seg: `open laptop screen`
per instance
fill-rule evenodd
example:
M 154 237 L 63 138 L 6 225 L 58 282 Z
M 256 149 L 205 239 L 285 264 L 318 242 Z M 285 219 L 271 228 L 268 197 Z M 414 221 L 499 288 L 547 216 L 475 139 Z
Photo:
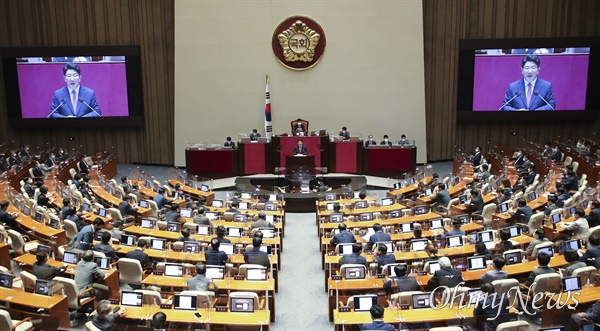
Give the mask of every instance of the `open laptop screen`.
M 430 229 L 438 229 L 443 228 L 443 219 L 434 219 L 430 220 Z
M 222 208 L 223 206 L 223 200 L 213 200 L 212 203 L 212 207 L 218 208 Z
M 167 231 L 170 232 L 180 232 L 181 228 L 181 223 L 177 222 L 167 222 Z
M 149 219 L 142 219 L 141 223 L 141 227 L 144 228 L 150 229 L 154 227 L 154 223 L 153 220 Z
M 433 275 L 437 271 L 441 269 L 439 262 L 430 262 L 429 265 L 429 274 Z
M 13 284 L 14 276 L 10 274 L 0 273 L 0 287 L 8 288 L 12 288 Z
M 138 292 L 130 291 L 122 291 L 121 294 L 121 305 L 124 306 L 142 307 L 142 300 L 143 294 Z
M 381 201 L 381 205 L 384 206 L 388 206 L 393 205 L 393 199 L 391 198 L 383 198 Z
M 375 295 L 355 295 L 354 298 L 354 310 L 355 312 L 364 311 L 369 311 L 372 306 L 376 304 L 377 304 L 377 296 Z
M 234 297 L 230 297 L 230 311 L 233 312 L 240 312 L 253 313 L 254 311 L 254 298 L 250 297 L 246 298 Z
M 462 238 L 462 236 L 461 235 L 457 235 L 455 236 L 450 236 L 446 237 L 446 247 L 458 247 L 463 245 Z
M 183 243 L 183 246 L 182 251 L 186 253 L 198 253 L 200 250 L 200 244 L 199 242 L 195 242 L 187 241 Z
M 570 277 L 564 278 L 562 279 L 563 291 L 576 291 L 581 290 L 581 280 L 579 276 L 575 276 L 577 277 Z
M 207 265 L 206 268 L 206 274 L 205 276 L 210 279 L 224 279 L 224 267 L 222 266 L 213 266 Z
M 167 276 L 178 277 L 182 277 L 183 275 L 183 265 L 179 264 L 173 264 L 167 263 L 165 264 L 164 275 Z
M 176 310 L 196 310 L 197 304 L 197 295 L 189 295 L 175 294 L 174 297 L 174 301 L 173 299 L 174 304 L 173 308 Z
M 242 192 L 241 195 L 241 199 L 250 200 L 252 199 L 252 194 L 248 192 Z
M 404 233 L 412 232 L 413 230 L 413 223 L 404 223 L 400 224 L 401 228 L 401 232 Z
M 132 235 L 122 235 L 121 240 L 121 245 L 126 246 L 134 246 L 135 242 L 135 237 Z
M 428 244 L 428 240 L 426 239 L 418 239 L 416 240 L 411 240 L 411 251 L 423 251 Z
M 150 248 L 156 250 L 165 250 L 166 243 L 166 239 L 160 239 L 152 238 L 151 241 Z
M 149 208 L 149 205 L 147 200 L 140 200 L 139 205 L 141 206 L 139 207 L 145 208 Z
M 219 247 L 220 250 L 225 252 L 228 255 L 234 255 L 234 245 L 230 243 L 221 243 Z
M 54 293 L 52 293 L 52 289 L 53 281 L 49 280 L 45 280 L 39 279 L 37 280 L 36 280 L 34 293 L 36 294 L 50 296 Z
M 331 213 L 329 217 L 329 222 L 332 223 L 339 223 L 343 222 L 343 214 L 341 213 Z
M 266 280 L 266 272 L 267 272 L 266 268 L 247 268 L 246 271 L 246 280 L 262 281 Z
M 514 253 L 509 253 L 505 254 L 506 265 L 509 265 L 521 263 L 522 259 L 521 252 L 512 252 Z
M 487 268 L 485 256 L 478 256 L 474 257 L 469 257 L 468 260 L 468 264 L 469 270 L 479 270 Z
M 192 216 L 192 210 L 188 208 L 183 208 L 185 209 L 181 209 L 180 213 L 181 217 L 187 218 L 191 218 Z
M 485 243 L 493 241 L 494 238 L 493 233 L 492 231 L 483 231 L 478 234 L 478 236 L 479 240 Z
M 80 256 L 79 255 L 77 252 L 71 251 L 65 251 L 63 257 L 63 261 L 64 263 L 73 264 L 77 264 L 79 261 Z
M 233 227 L 228 227 L 226 228 L 227 232 L 227 236 L 230 237 L 241 237 L 242 233 L 242 229 L 241 228 Z

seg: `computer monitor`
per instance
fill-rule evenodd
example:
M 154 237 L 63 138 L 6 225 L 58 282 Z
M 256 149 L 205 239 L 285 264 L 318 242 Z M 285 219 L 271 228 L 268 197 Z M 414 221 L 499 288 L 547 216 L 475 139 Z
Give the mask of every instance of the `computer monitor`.
M 508 212 L 509 208 L 509 204 L 506 202 L 499 205 L 499 210 L 501 213 L 505 213 Z
M 181 228 L 181 223 L 177 222 L 167 222 L 167 231 L 170 232 L 180 232 Z
M 41 212 L 37 211 L 36 210 L 34 217 L 34 219 L 38 222 L 42 222 L 43 220 L 43 214 Z
M 441 268 L 441 264 L 440 266 L 439 262 L 429 262 L 429 270 L 426 271 L 428 271 L 430 275 L 434 275 L 436 271 L 440 270 Z
M 247 268 L 246 271 L 246 280 L 253 281 L 263 281 L 267 279 L 267 269 L 263 267 L 264 268 Z
M 553 257 L 554 253 L 553 247 L 551 246 L 547 247 L 539 248 L 537 250 L 538 255 L 543 252 L 547 253 L 550 257 Z
M 247 216 L 246 214 L 234 214 L 233 217 L 233 221 L 235 222 L 239 222 L 246 223 L 248 221 Z
M 237 238 L 242 236 L 242 228 L 234 227 L 227 227 L 226 229 L 228 238 L 229 237 L 235 237 Z
M 493 241 L 494 239 L 493 231 L 483 231 L 478 233 L 478 237 L 479 241 L 484 242 L 484 243 Z
M 105 187 L 105 191 L 109 194 L 113 194 L 113 190 L 111 186 L 110 185 L 106 185 Z
M 384 198 L 382 199 L 381 200 L 381 206 L 388 206 L 393 205 L 394 202 L 392 198 Z
M 373 305 L 377 304 L 377 295 L 355 295 L 354 298 L 354 307 L 353 307 L 355 312 L 366 311 L 370 311 L 370 309 Z
M 145 208 L 149 208 L 149 205 L 147 200 L 140 200 L 139 205 L 141 206 L 139 207 Z
M 173 304 L 173 309 L 176 310 L 196 310 L 197 306 L 197 300 L 198 296 L 196 295 L 189 295 L 175 294 L 173 300 L 174 306 Z
M 485 194 L 488 194 L 492 192 L 493 187 L 490 185 L 488 185 L 484 191 Z
M 359 194 L 360 196 L 360 192 L 353 192 L 353 198 L 356 199 L 360 199 Z
M 110 268 L 110 258 L 106 257 L 95 257 L 94 260 L 96 264 L 97 264 L 99 269 L 105 270 L 109 270 Z
M 368 212 L 364 213 L 360 213 L 359 215 L 360 221 L 372 221 L 373 219 L 373 213 L 371 212 Z
M 220 250 L 225 252 L 228 255 L 234 255 L 234 245 L 230 243 L 221 243 L 219 248 Z
M 185 179 L 183 175 L 178 175 L 177 178 L 178 182 L 185 183 Z
M 179 264 L 165 263 L 164 276 L 178 277 L 182 277 L 183 275 L 183 269 L 184 269 L 182 264 Z
M 417 180 L 421 180 L 425 177 L 425 173 L 423 172 L 421 172 L 417 174 Z
M 401 210 L 393 210 L 389 211 L 389 218 L 400 218 L 402 214 Z
M 210 226 L 198 225 L 196 228 L 196 233 L 199 235 L 209 235 L 210 233 Z
M 432 190 L 431 188 L 427 188 L 425 192 L 426 197 L 427 196 L 431 196 L 432 194 Z
M 79 253 L 72 251 L 65 251 L 63 255 L 63 261 L 64 263 L 73 264 L 77 264 L 79 261 L 80 257 Z
M 479 270 L 487 268 L 486 260 L 485 256 L 476 256 L 474 257 L 469 257 L 468 260 L 468 269 L 471 270 Z
M 184 208 L 180 210 L 180 213 L 181 217 L 187 218 L 191 218 L 192 216 L 192 209 L 186 208 Z
M 584 210 L 588 208 L 589 204 L 589 201 L 587 200 L 583 200 L 581 204 L 582 204 L 582 209 L 584 209 Z
M 31 210 L 29 206 L 25 205 L 23 207 L 23 214 L 28 215 L 26 216 L 30 216 L 31 214 Z
M 368 207 L 368 202 L 365 200 L 360 200 L 355 202 L 355 209 L 363 209 Z
M 141 226 L 143 228 L 152 229 L 154 226 L 154 221 L 150 219 L 142 219 L 140 227 Z
M 212 221 L 217 219 L 217 213 L 213 212 L 205 212 L 205 216 L 210 220 Z
M 139 292 L 129 291 L 122 291 L 121 293 L 121 297 L 120 304 L 123 306 L 138 307 L 142 307 L 142 303 L 143 293 Z
M 268 211 L 277 211 L 277 204 L 275 203 L 265 203 L 265 210 Z
M 413 223 L 404 223 L 400 224 L 401 229 L 400 229 L 402 233 L 408 233 L 413 231 Z
M 460 204 L 465 204 L 468 200 L 468 199 L 467 195 L 462 195 L 458 197 L 459 199 Z
M 508 229 L 510 233 L 511 237 L 512 238 L 517 237 L 521 235 L 521 230 L 520 226 L 513 226 L 505 228 Z
M 224 279 L 225 271 L 225 267 L 223 266 L 215 266 L 207 265 L 206 268 L 206 272 L 205 277 L 213 280 L 218 279 Z
M 90 204 L 88 203 L 83 203 L 81 210 L 85 212 L 90 212 L 91 208 Z
M 99 231 L 95 231 L 93 234 L 93 240 L 97 241 L 101 241 L 102 240 L 102 236 L 104 231 L 100 230 Z
M 107 214 L 107 210 L 104 208 L 100 208 L 98 212 L 98 215 L 101 217 L 106 217 Z
M 244 202 L 240 201 L 238 207 L 239 210 L 248 210 L 248 202 Z
M 203 192 L 209 192 L 210 190 L 209 186 L 205 184 L 201 184 L 200 190 Z
M 336 204 L 335 202 L 330 202 L 332 203 L 327 203 L 326 206 L 326 210 L 329 211 L 334 211 L 334 208 Z
M 582 246 L 580 240 L 576 239 L 572 239 L 574 240 L 570 240 L 563 243 L 561 247 L 561 253 L 564 254 L 564 250 L 565 251 L 568 249 L 578 250 L 582 248 Z M 38 249 L 39 251 L 39 247 L 38 245 Z
M 267 214 L 265 220 L 271 223 L 273 223 L 277 222 L 277 217 L 276 219 L 275 215 L 269 214 Z
M 397 182 L 393 184 L 394 191 L 395 190 L 397 190 L 402 188 L 402 184 L 401 182 Z
M 60 225 L 60 221 L 57 219 L 51 218 L 50 221 L 49 226 L 55 229 L 59 229 Z
M 272 228 L 260 228 L 259 231 L 263 234 L 263 238 L 274 238 L 275 236 L 275 230 Z
M 192 187 L 190 188 L 195 188 L 195 185 L 193 180 L 188 180 L 187 182 L 187 186 Z
M 414 214 L 416 215 L 420 215 L 425 214 L 429 212 L 429 207 L 427 206 L 419 206 L 414 208 Z
M 275 202 L 276 200 L 277 202 L 277 195 L 275 194 L 270 194 L 269 197 L 269 201 Z
M 446 247 L 458 247 L 463 246 L 463 244 L 462 235 L 456 235 L 454 236 L 448 236 L 444 239 L 446 239 Z
M 343 214 L 341 213 L 331 213 L 329 216 L 329 222 L 332 223 L 339 223 L 343 222 Z
M 12 288 L 13 284 L 14 276 L 10 274 L 0 273 L 0 287 L 8 288 Z
M 328 201 L 333 201 L 337 200 L 337 195 L 335 194 L 326 194 L 325 196 L 325 200 Z
M 530 192 L 529 195 L 529 200 L 532 201 L 536 200 L 537 196 L 536 192 Z
M 563 291 L 578 291 L 582 289 L 581 284 L 581 280 L 579 276 L 575 276 L 577 277 L 568 277 L 562 278 L 562 287 Z
M 510 265 L 517 264 L 522 262 L 522 257 L 521 252 L 510 252 L 512 253 L 508 253 L 504 254 L 505 262 L 506 260 L 506 265 Z
M 443 228 L 443 219 L 439 218 L 440 219 L 431 219 L 430 222 L 430 228 L 431 230 L 435 229 L 439 229 Z
M 134 246 L 135 242 L 135 236 L 131 235 L 127 235 L 123 234 L 121 238 L 121 245 L 126 246 Z
M 242 192 L 240 196 L 242 200 L 243 199 L 246 200 L 251 200 L 252 198 L 252 193 L 246 192 Z
M 145 181 L 145 186 L 146 188 L 153 189 L 153 187 L 152 183 L 148 180 Z
M 431 293 L 423 293 L 421 294 L 413 294 L 412 297 L 413 309 L 435 308 L 435 302 L 431 302 Z
M 461 215 L 458 215 L 453 218 L 454 221 L 458 221 L 459 222 L 463 225 L 468 224 L 469 222 L 469 215 L 465 214 Z
M 223 206 L 223 200 L 213 200 L 212 203 L 212 207 L 217 208 L 222 208 Z
M 416 181 L 414 177 L 410 177 L 412 178 L 409 178 L 408 183 L 410 185 L 414 185 Z
M 264 244 L 260 246 L 259 250 L 266 253 L 270 255 L 272 251 L 272 246 L 270 245 L 264 245 Z
M 387 248 L 387 253 L 385 254 L 393 254 L 394 252 L 394 246 L 392 241 L 385 241 L 381 242 L 376 242 L 374 246 L 373 245 L 373 249 L 374 251 L 376 247 L 381 244 L 386 246 Z
M 37 246 L 37 253 L 44 252 L 49 256 L 51 252 L 52 251 L 50 246 L 48 246 L 40 244 L 40 245 Z
M 237 297 L 230 297 L 230 311 L 232 312 L 253 313 L 255 308 L 254 307 L 254 298 L 252 297 L 243 298 Z
M 342 255 L 352 254 L 352 248 L 353 244 L 351 243 L 344 243 L 342 244 L 338 244 L 338 246 L 339 254 Z
M 460 183 L 460 177 L 456 176 L 453 178 L 453 185 L 456 185 Z
M 165 250 L 166 244 L 166 239 L 158 239 L 155 238 L 151 239 L 150 249 L 157 250 Z
M 558 212 L 553 214 L 552 213 L 551 219 L 553 224 L 556 224 L 561 222 L 562 220 L 562 215 Z
M 420 251 L 424 251 L 426 247 L 428 244 L 428 239 L 418 239 L 414 240 L 411 240 L 411 251 L 415 251 L 413 252 Z
M 53 294 L 52 287 L 53 289 L 53 282 L 54 281 L 50 280 L 37 279 L 35 285 L 34 293 L 39 295 L 52 296 Z

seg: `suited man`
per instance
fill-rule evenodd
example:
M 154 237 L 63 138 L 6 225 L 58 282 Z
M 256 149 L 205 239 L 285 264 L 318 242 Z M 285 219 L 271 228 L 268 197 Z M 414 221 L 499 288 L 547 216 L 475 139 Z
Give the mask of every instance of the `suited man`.
M 340 132 L 339 131 L 339 136 L 344 140 L 349 140 L 350 138 L 350 132 L 346 129 L 348 128 L 344 126 Z
M 527 185 L 527 186 L 532 185 L 535 180 L 536 175 L 538 175 L 535 172 L 535 165 L 533 164 L 531 164 L 528 169 L 528 173 L 526 181 Z
M 114 325 L 115 320 L 122 316 L 128 311 L 125 307 L 125 309 L 121 308 L 118 312 L 112 314 L 112 309 L 110 302 L 107 300 L 103 300 L 98 303 L 96 311 L 97 311 L 92 320 L 92 324 L 97 328 L 103 331 L 110 331 L 117 330 Z
M 250 135 L 250 140 L 253 141 L 257 141 L 261 136 L 260 132 L 259 134 L 257 130 L 258 129 L 253 129 L 251 134 Z
M 12 229 L 16 230 L 18 229 L 17 214 L 16 213 L 12 214 L 8 212 L 8 208 L 10 204 L 11 203 L 7 200 L 3 200 L 5 201 L 0 202 L 0 222 L 4 225 L 8 226 Z
M 481 164 L 482 156 L 481 152 L 480 151 L 480 146 L 476 146 L 474 155 L 473 156 L 471 160 L 471 161 L 475 167 L 479 166 Z
M 245 251 L 244 255 L 244 259 L 245 263 L 252 264 L 256 264 L 264 266 L 268 268 L 270 266 L 270 262 L 267 253 L 260 250 L 262 243 L 262 238 L 258 237 L 254 237 L 252 241 L 252 248 Z
M 528 279 L 524 283 L 524 285 L 529 287 L 534 283 L 535 277 L 539 275 L 552 273 L 556 273 L 556 270 L 548 266 L 550 260 L 550 256 L 545 252 L 539 252 L 537 258 L 539 266 L 531 272 Z
M 374 251 L 375 251 L 375 257 L 377 261 L 378 265 L 378 270 L 380 273 L 384 265 L 397 263 L 394 255 L 392 254 L 388 254 L 387 251 L 388 250 L 387 246 L 383 244 L 379 244 Z
M 46 159 L 45 163 L 48 168 L 51 168 L 55 166 L 56 165 L 55 156 L 53 153 L 50 153 L 49 157 Z
M 296 123 L 293 128 L 293 132 L 296 136 L 297 135 L 300 133 L 304 133 L 306 132 L 306 128 L 302 122 L 303 120 L 299 118 L 296 121 Z
M 383 141 L 380 142 L 380 145 L 387 146 L 391 147 L 392 146 L 392 142 L 389 139 L 388 135 L 384 135 L 383 137 Z
M 196 276 L 187 280 L 187 284 L 190 291 L 205 291 L 209 290 L 210 285 L 212 284 L 215 292 L 219 287 L 210 279 L 205 277 L 206 271 L 206 266 L 200 262 L 195 265 L 196 271 Z
M 367 262 L 366 258 L 360 255 L 362 251 L 362 244 L 358 243 L 354 243 L 352 247 L 353 254 L 346 254 L 341 257 L 339 261 L 339 265 L 341 266 L 345 264 L 362 264 L 366 266 L 367 266 Z
M 336 246 L 337 244 L 344 243 L 353 243 L 357 242 L 355 236 L 351 233 L 347 231 L 347 226 L 343 223 L 338 224 L 339 233 L 335 234 L 333 238 L 331 239 L 330 243 L 332 246 Z
M 480 277 L 481 283 L 490 283 L 495 280 L 500 280 L 508 278 L 508 272 L 502 269 L 506 263 L 505 259 L 501 256 L 496 256 L 493 261 L 494 266 L 493 270 L 488 271 Z
M 105 276 L 103 272 L 99 269 L 97 264 L 93 260 L 94 255 L 92 250 L 86 250 L 82 255 L 81 259 L 78 263 L 74 278 L 78 288 L 78 292 L 81 292 L 91 287 L 98 280 L 102 280 Z
M 87 156 L 83 155 L 81 160 L 80 160 L 78 164 L 80 169 L 81 169 L 81 173 L 88 174 L 90 170 L 88 165 L 85 159 L 86 157 Z
M 573 191 L 577 191 L 579 187 L 577 177 L 574 171 L 570 170 L 568 171 L 567 172 L 566 177 L 561 180 L 561 182 L 564 186 L 564 189 L 568 192 Z
M 527 155 L 523 155 L 523 163 L 521 164 L 517 170 L 519 172 L 524 172 L 528 170 L 531 165 L 533 165 L 533 163 L 529 160 Z
M 409 141 L 404 133 L 403 135 L 402 133 L 401 138 L 398 143 L 398 145 L 403 146 L 410 145 L 410 141 Z
M 508 321 L 509 305 L 509 301 L 502 295 L 496 294 L 494 286 L 490 283 L 484 283 L 481 287 L 482 292 L 485 296 L 477 303 L 473 312 L 474 316 L 478 316 L 485 317 L 484 330 L 489 331 L 496 330 L 499 324 Z
M 597 226 L 600 226 L 600 202 L 596 200 L 595 200 L 590 203 L 590 210 L 589 214 L 584 217 L 588 221 L 590 229 Z
M 551 157 L 551 160 L 555 162 L 561 162 L 563 155 L 561 151 L 559 146 L 555 146 L 553 153 Z
M 390 278 L 390 280 L 384 282 L 383 286 L 384 290 L 388 291 L 392 290 L 401 293 L 401 292 L 416 291 L 420 289 L 419 285 L 415 277 L 409 276 L 406 275 L 407 271 L 407 266 L 404 264 L 399 264 L 394 267 L 394 271 L 396 276 Z
M 570 196 L 563 187 L 556 190 L 558 196 L 556 202 L 556 204 L 558 208 L 563 208 L 564 206 L 565 201 L 570 198 Z
M 93 250 L 96 251 L 100 252 L 105 254 L 105 256 L 111 258 L 112 263 L 113 262 L 118 260 L 115 250 L 110 243 L 111 237 L 111 233 L 103 230 L 101 239 L 101 243 L 97 244 L 95 244 Z
M 532 254 L 533 250 L 536 245 L 549 242 L 548 238 L 545 238 L 545 232 L 543 228 L 537 228 L 533 233 L 533 239 L 527 247 L 525 253 L 526 256 L 530 256 Z
M 21 159 L 27 159 L 31 158 L 30 149 L 28 146 L 24 146 L 22 150 L 19 155 Z
M 231 137 L 227 137 L 226 140 L 223 145 L 225 147 L 232 147 L 230 148 L 235 149 L 235 142 L 233 142 Z
M 550 157 L 553 153 L 553 151 L 551 147 L 550 148 L 551 144 L 550 142 L 546 142 L 544 147 L 544 151 L 542 152 L 542 156 L 545 157 Z
M 148 243 L 145 239 L 140 239 L 137 243 L 138 247 L 134 250 L 128 252 L 125 257 L 128 258 L 135 259 L 139 261 L 140 261 L 141 267 L 144 268 L 151 266 L 152 262 L 149 257 L 148 254 L 143 251 L 147 247 Z
M 521 71 L 524 78 L 511 83 L 508 88 L 503 104 L 507 103 L 503 108 L 504 111 L 511 111 L 526 110 L 541 111 L 554 110 L 556 106 L 551 83 L 538 77 L 540 70 L 540 59 L 535 55 L 528 55 L 523 58 L 521 65 Z
M 436 194 L 431 196 L 430 195 L 431 200 L 438 203 L 438 205 L 446 207 L 449 203 L 451 199 L 451 197 L 449 193 L 445 188 L 445 184 L 441 183 L 439 184 L 438 185 L 438 190 Z
M 520 150 L 517 151 L 517 155 L 514 159 L 513 157 L 512 159 L 514 166 L 518 168 L 525 162 L 523 152 Z
M 436 271 L 431 279 L 429 280 L 427 285 L 433 287 L 441 286 L 454 287 L 460 284 L 463 280 L 461 271 L 453 268 L 452 267 L 449 257 L 442 257 L 438 260 L 440 265 L 441 269 Z
M 373 139 L 373 135 L 371 134 L 370 134 L 368 135 L 368 139 L 365 143 L 365 147 L 374 146 L 378 145 L 377 144 L 377 142 Z
M 44 173 L 41 168 L 38 160 L 36 160 L 35 163 L 35 165 L 31 168 L 34 178 L 42 178 L 44 177 Z
M 9 166 L 13 166 L 19 164 L 20 162 L 16 154 L 17 153 L 13 151 L 8 159 L 8 162 L 7 162 Z
M 210 225 L 210 220 L 205 214 L 204 208 L 201 207 L 197 209 L 197 214 L 193 217 L 193 221 L 195 224 L 206 225 Z
M 471 213 L 473 213 L 481 215 L 483 210 L 484 204 L 484 202 L 479 192 L 475 190 L 471 190 L 471 199 L 469 204 L 468 205 L 468 209 L 469 209 Z
M 93 236 L 96 231 L 98 231 L 104 227 L 104 222 L 101 218 L 97 218 L 92 222 L 94 223 L 83 227 L 75 237 L 71 241 L 69 246 L 78 249 L 83 250 L 87 250 L 93 248 Z
M 55 91 L 48 117 L 53 118 L 93 117 L 101 117 L 101 110 L 93 90 L 80 85 L 82 77 L 80 68 L 77 64 L 71 63 L 67 63 L 63 68 L 63 73 L 66 86 Z
M 164 196 L 165 192 L 166 191 L 162 188 L 159 188 L 156 196 L 154 196 L 153 201 L 156 202 L 157 206 L 159 209 L 163 209 L 165 206 L 165 204 L 170 204 L 174 201 L 168 199 Z
M 211 249 L 205 251 L 206 265 L 219 265 L 223 266 L 228 260 L 228 255 L 223 251 L 219 250 L 220 246 L 220 242 L 216 239 L 213 239 L 210 241 Z
M 375 233 L 371 235 L 369 239 L 368 246 L 371 247 L 376 243 L 382 242 L 391 241 L 391 236 L 387 233 L 383 233 L 383 228 L 379 223 L 375 223 L 373 226 L 373 231 L 374 229 Z
M 514 213 L 510 213 L 511 217 L 512 218 L 516 221 L 527 225 L 533 213 L 532 209 L 528 206 L 527 205 L 526 200 L 523 198 L 519 198 L 517 202 L 518 206 L 518 208 Z
M 270 222 L 266 220 L 266 212 L 262 211 L 261 210 L 258 214 L 258 220 L 252 223 L 251 227 L 252 229 L 265 228 L 273 228 L 273 224 Z
M 67 268 L 63 267 L 60 269 L 50 265 L 46 263 L 48 260 L 48 254 L 44 251 L 38 251 L 36 254 L 36 260 L 32 267 L 32 271 L 33 275 L 40 279 L 47 279 L 47 280 L 51 279 L 55 276 L 60 275 Z
M 127 195 L 123 197 L 123 201 L 119 203 L 118 208 L 123 218 L 127 218 L 129 216 L 135 216 L 136 211 L 137 212 L 138 208 L 130 205 L 131 200 L 131 196 Z
M 593 234 L 589 236 L 588 241 L 591 247 L 589 247 L 579 260 L 587 263 L 588 259 L 596 259 L 600 257 L 600 237 L 594 234 Z
M 306 147 L 306 146 L 303 145 L 303 143 L 302 139 L 299 139 L 297 145 L 298 146 L 295 146 L 293 151 L 293 155 L 308 155 L 308 151 Z

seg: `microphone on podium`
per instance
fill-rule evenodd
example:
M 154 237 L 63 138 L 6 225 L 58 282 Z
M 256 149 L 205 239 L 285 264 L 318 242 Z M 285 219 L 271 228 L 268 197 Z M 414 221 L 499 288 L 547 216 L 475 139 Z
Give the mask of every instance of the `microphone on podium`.
M 501 106 L 498 110 L 499 111 L 503 110 L 504 107 L 511 102 L 521 94 L 520 91 L 517 91 L 513 97 L 511 98 Z
M 538 96 L 553 110 L 555 110 L 555 108 L 544 98 L 542 96 L 539 92 L 540 91 L 534 90 L 534 95 Z
M 93 108 L 82 98 L 80 96 L 79 101 L 83 103 L 90 109 L 99 117 L 101 117 L 101 115 Z
M 60 103 L 55 107 L 47 117 L 48 118 L 50 118 L 63 104 L 67 101 L 64 99 L 62 99 Z

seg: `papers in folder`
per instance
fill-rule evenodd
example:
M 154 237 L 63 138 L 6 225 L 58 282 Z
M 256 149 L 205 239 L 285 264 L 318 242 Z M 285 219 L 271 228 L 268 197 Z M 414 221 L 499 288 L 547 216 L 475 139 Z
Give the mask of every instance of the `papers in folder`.
M 296 154 L 296 155 L 293 156 L 295 157 L 306 157 L 307 155 L 300 154 Z

